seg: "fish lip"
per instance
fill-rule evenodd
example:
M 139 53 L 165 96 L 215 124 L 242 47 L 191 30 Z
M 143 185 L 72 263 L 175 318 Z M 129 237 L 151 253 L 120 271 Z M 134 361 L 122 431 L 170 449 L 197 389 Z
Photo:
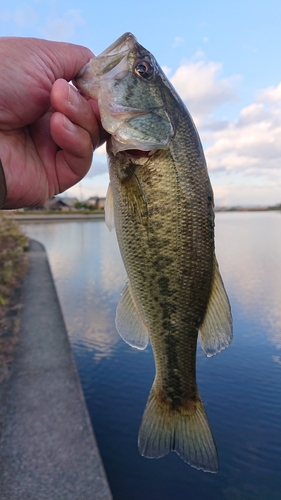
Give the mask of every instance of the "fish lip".
M 99 82 L 99 78 L 103 77 L 107 78 L 107 73 L 109 73 L 112 79 L 112 71 L 122 63 L 125 70 L 126 66 L 125 60 L 130 50 L 132 50 L 137 41 L 133 34 L 127 32 L 100 54 L 97 56 L 92 58 L 87 64 L 83 66 L 72 81 L 76 88 L 80 89 L 82 85 L 85 97 L 90 95 L 90 90 L 86 88 L 88 84 L 93 85 L 92 78 L 92 74 L 93 66 L 95 69 L 95 77 L 98 86 Z
M 130 137 L 123 134 L 119 131 L 120 125 L 115 117 L 125 122 L 139 115 L 145 115 L 148 110 L 135 108 L 125 103 L 121 104 L 117 99 L 110 99 L 111 80 L 121 80 L 129 72 L 134 72 L 134 67 L 132 68 L 133 59 L 145 57 L 144 53 L 154 60 L 153 56 L 141 46 L 138 43 L 134 35 L 128 32 L 123 35 L 109 47 L 96 57 L 92 58 L 78 73 L 72 83 L 79 89 L 81 94 L 87 99 L 91 98 L 97 100 L 99 108 L 101 120 L 103 127 L 111 136 L 111 151 L 114 156 L 119 152 L 123 151 L 132 158 L 137 158 L 142 159 L 147 158 L 153 154 L 155 150 L 164 148 L 167 144 L 160 138 L 156 141 L 149 140 L 146 136 L 141 136 L 139 140 L 135 137 L 130 139 Z M 156 60 L 154 67 L 157 68 Z M 150 112 L 156 111 L 151 109 Z
M 78 79 L 81 78 L 85 72 L 86 71 L 90 68 L 90 61 L 83 66 L 75 76 L 72 81 L 75 82 L 77 78 Z
M 120 52 L 126 51 L 127 52 L 133 48 L 137 41 L 135 37 L 132 33 L 128 32 L 126 32 L 121 36 L 112 44 L 108 47 L 100 54 L 96 57 L 101 57 L 120 54 Z M 116 50 L 117 48 L 118 46 L 118 50 Z

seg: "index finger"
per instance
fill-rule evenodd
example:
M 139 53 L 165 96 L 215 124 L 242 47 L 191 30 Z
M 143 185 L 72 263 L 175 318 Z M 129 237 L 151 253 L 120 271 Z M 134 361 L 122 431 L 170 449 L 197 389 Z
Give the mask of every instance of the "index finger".
M 95 111 L 91 104 L 78 93 L 75 88 L 62 79 L 58 79 L 53 85 L 51 93 L 51 103 L 54 109 L 67 117 L 72 122 L 87 131 L 90 135 L 94 150 L 100 144 L 101 128 L 99 113 L 96 117 Z

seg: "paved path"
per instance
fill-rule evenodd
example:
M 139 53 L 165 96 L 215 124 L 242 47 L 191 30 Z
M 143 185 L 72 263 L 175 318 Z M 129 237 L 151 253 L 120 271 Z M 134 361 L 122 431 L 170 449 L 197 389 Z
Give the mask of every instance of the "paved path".
M 44 248 L 38 242 L 32 241 L 30 251 L 30 267 L 25 281 L 23 293 L 23 307 L 20 331 L 20 339 L 16 349 L 12 373 L 9 380 L 1 384 L 0 397 L 0 423 L 2 424 L 0 446 L 0 500 L 108 500 L 112 499 L 89 419 L 60 307 Z

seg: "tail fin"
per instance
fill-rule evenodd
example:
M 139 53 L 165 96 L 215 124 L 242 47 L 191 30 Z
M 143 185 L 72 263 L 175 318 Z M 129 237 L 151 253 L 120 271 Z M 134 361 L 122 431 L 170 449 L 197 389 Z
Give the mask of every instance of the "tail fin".
M 218 463 L 216 447 L 203 405 L 199 395 L 198 400 L 194 405 L 193 410 L 178 409 L 174 410 L 167 405 L 162 403 L 155 395 L 154 387 L 152 387 L 144 413 L 139 433 L 139 450 L 142 455 L 149 458 L 159 458 L 174 450 L 185 462 L 198 469 L 202 469 L 207 472 L 217 472 L 218 467 Z

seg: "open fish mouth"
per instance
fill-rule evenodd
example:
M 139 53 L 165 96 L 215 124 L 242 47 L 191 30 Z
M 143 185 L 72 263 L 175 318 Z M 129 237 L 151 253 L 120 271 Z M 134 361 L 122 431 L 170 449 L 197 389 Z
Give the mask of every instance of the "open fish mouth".
M 157 153 L 158 149 L 154 149 L 156 148 L 150 150 L 132 149 L 127 149 L 123 151 L 127 156 L 132 158 L 132 160 L 142 160 L 144 161 L 140 163 L 145 165 L 145 161 L 151 159 L 153 155 Z
M 137 98 L 141 94 L 153 94 L 155 87 L 161 83 L 160 69 L 153 55 L 140 45 L 132 33 L 124 33 L 118 40 L 96 57 L 90 60 L 88 64 L 78 73 L 73 81 L 74 85 L 78 88 L 83 96 L 97 99 L 103 128 L 111 135 L 111 149 L 114 155 L 121 151 L 131 151 L 131 156 L 138 157 L 144 157 L 159 149 L 167 149 L 174 134 L 174 128 L 169 116 L 161 99 L 151 106 L 147 106 L 145 98 Z
M 151 151 L 146 151 L 135 149 L 130 149 L 126 150 L 126 153 L 131 156 L 137 158 L 147 157 L 151 156 L 154 152 L 153 150 Z
M 124 74 L 124 71 L 128 71 L 127 55 L 130 50 L 132 50 L 136 42 L 136 38 L 130 33 L 124 33 L 118 40 L 96 57 L 90 60 L 79 72 L 73 80 L 74 85 L 81 91 L 82 95 L 98 99 L 98 95 L 95 95 L 95 85 L 97 88 L 97 93 L 99 89 L 100 80 L 108 77 L 111 79 L 117 77 L 122 78 Z M 93 78 L 93 74 L 95 76 L 96 84 Z

